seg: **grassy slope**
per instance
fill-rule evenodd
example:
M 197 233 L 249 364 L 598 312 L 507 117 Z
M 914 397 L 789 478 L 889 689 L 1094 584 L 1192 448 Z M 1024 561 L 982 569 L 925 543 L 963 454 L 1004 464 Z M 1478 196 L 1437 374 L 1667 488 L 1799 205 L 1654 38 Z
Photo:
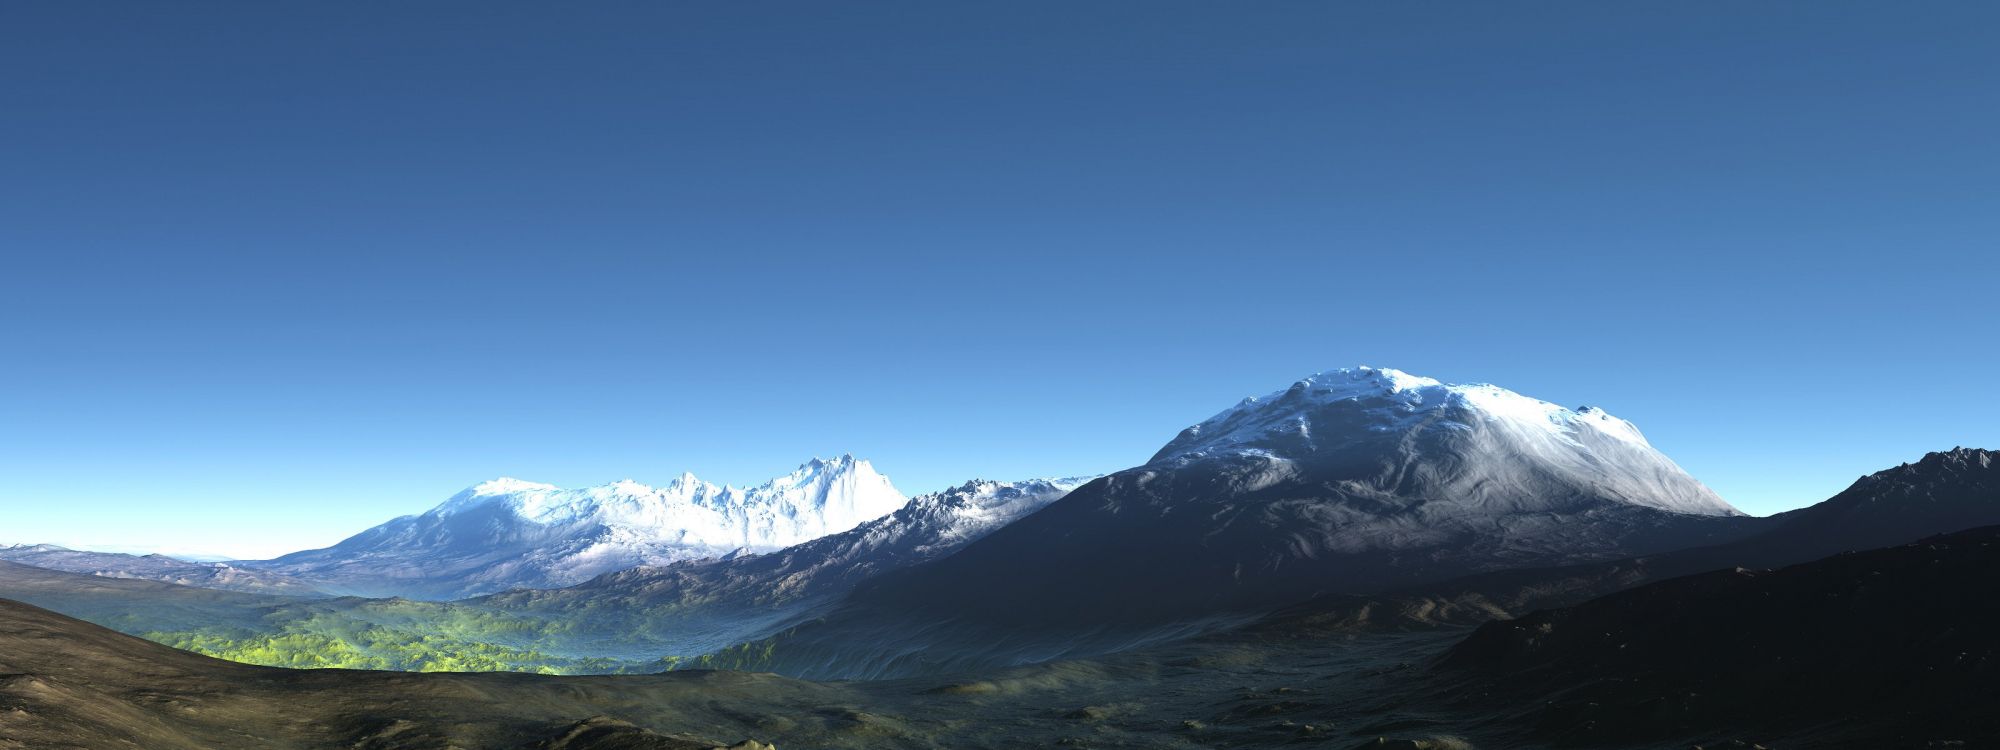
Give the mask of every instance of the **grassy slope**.
M 554 653 L 578 638 L 578 620 L 517 615 L 468 605 L 391 599 L 312 599 L 218 591 L 139 580 L 113 579 L 0 563 L 0 597 L 12 598 L 175 647 L 235 661 L 271 666 L 429 671 L 521 671 L 568 674 L 660 671 L 674 665 L 673 661 L 590 658 Z

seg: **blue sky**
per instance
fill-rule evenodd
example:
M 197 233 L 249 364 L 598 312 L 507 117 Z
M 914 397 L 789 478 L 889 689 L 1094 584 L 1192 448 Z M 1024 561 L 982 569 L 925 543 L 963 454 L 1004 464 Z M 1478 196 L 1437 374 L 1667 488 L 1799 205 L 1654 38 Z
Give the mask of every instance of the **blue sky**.
M 1317 370 L 1366 363 L 1611 410 L 1742 509 L 1766 514 L 1823 499 L 1863 474 L 1957 444 L 2000 447 L 1993 322 L 2000 230 L 2000 6 L 1982 3 L 1477 3 L 533 4 L 37 3 L 0 8 L 0 393 L 0 540 L 257 556 L 324 544 L 498 474 L 564 484 L 666 480 L 686 469 L 718 482 L 757 483 L 816 455 L 855 452 L 916 493 L 966 480 L 1104 472 L 1139 463 L 1188 423 Z

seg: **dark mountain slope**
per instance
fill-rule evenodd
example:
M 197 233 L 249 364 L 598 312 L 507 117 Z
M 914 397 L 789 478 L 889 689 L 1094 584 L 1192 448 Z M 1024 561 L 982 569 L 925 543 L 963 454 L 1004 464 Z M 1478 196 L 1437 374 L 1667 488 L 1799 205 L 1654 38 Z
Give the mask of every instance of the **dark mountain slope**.
M 1742 559 L 1737 564 L 1754 567 L 1789 564 L 1844 551 L 1871 549 L 1910 541 L 1930 535 L 2000 523 L 2000 452 L 1961 447 L 1928 454 L 1916 461 L 1859 478 L 1850 488 L 1821 503 L 1770 517 L 1771 530 L 1724 548 Z
M 1517 620 L 1488 623 L 1449 652 L 1441 667 L 1477 681 L 1464 692 L 1477 702 L 1508 701 L 1527 707 L 1524 731 L 1538 741 L 1587 746 L 1688 738 L 1721 732 L 1812 745 L 1919 747 L 1937 741 L 2000 741 L 2000 643 L 1992 629 L 2000 620 L 2000 527 L 1986 527 L 1892 548 L 1845 554 L 1776 571 L 1727 570 L 1673 579 L 1589 601 L 1573 608 L 1539 611 Z
M 1492 572 L 1366 597 L 1328 595 L 1282 610 L 1258 627 L 1289 627 L 1288 623 L 1327 626 L 1396 628 L 1442 624 L 1476 625 L 1491 619 L 1518 616 L 1534 609 L 1569 605 L 1653 581 L 1721 569 L 1784 567 L 1844 552 L 1894 546 L 1930 536 L 2000 523 L 2000 452 L 1957 448 L 1860 478 L 1844 492 L 1813 506 L 1758 520 L 1761 531 L 1739 541 L 1603 563 Z

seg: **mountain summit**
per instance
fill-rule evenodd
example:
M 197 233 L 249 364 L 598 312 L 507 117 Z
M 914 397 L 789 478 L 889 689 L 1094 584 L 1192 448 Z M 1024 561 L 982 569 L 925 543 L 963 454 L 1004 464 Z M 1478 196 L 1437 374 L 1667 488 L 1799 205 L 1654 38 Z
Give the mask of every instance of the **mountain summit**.
M 1148 466 L 1178 466 L 1238 458 L 1270 462 L 1274 472 L 1352 471 L 1367 466 L 1424 468 L 1422 475 L 1383 476 L 1377 486 L 1403 494 L 1421 484 L 1438 497 L 1493 497 L 1494 470 L 1523 473 L 1537 484 L 1584 490 L 1593 498 L 1695 515 L 1743 515 L 1652 447 L 1634 425 L 1593 406 L 1572 410 L 1488 384 L 1454 385 L 1398 371 L 1365 367 L 1320 372 L 1268 396 L 1250 399 L 1184 431 L 1149 460 Z
M 711 484 L 688 473 L 659 488 L 627 480 L 590 488 L 568 489 L 509 478 L 491 480 L 466 489 L 424 514 L 397 518 L 327 548 L 291 554 L 256 565 L 316 581 L 344 593 L 447 599 L 515 588 L 548 588 L 576 584 L 607 572 L 746 551 L 772 551 L 856 527 L 901 508 L 908 500 L 867 461 L 845 455 L 829 460 L 814 458 L 789 474 L 750 489 Z

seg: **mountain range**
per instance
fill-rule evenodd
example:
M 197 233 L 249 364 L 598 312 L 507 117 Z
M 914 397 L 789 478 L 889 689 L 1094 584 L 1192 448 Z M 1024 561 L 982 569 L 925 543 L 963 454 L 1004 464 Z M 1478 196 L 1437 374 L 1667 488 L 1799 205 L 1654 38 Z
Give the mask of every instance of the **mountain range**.
M 461 731 L 443 717 L 479 714 L 472 705 L 411 717 L 381 706 L 443 706 L 464 690 L 487 690 L 545 707 L 503 732 L 545 746 L 601 737 L 606 746 L 690 746 L 690 736 L 758 736 L 820 746 L 1168 746 L 1268 746 L 1298 742 L 1451 748 L 1460 733 L 1497 746 L 1749 745 L 1798 735 L 1831 745 L 1862 736 L 1897 746 L 1985 737 L 1997 728 L 1963 720 L 1969 695 L 1992 687 L 1992 657 L 1963 635 L 1981 618 L 1992 531 L 1910 545 L 1910 541 L 2000 522 L 2000 454 L 1960 447 L 1868 475 L 1824 502 L 1763 519 L 1743 515 L 1659 452 L 1634 425 L 1595 407 L 1568 408 L 1484 384 L 1448 384 L 1392 370 L 1325 371 L 1186 427 L 1143 464 L 1096 478 L 973 482 L 909 499 L 853 456 L 811 462 L 757 489 L 721 488 L 687 476 L 661 489 L 624 481 L 579 491 L 498 479 L 325 549 L 223 566 L 39 548 L 7 548 L 43 568 L 0 563 L 0 593 L 182 648 L 266 664 L 431 670 L 645 672 L 702 666 L 854 681 L 826 686 L 744 675 L 731 712 L 620 709 L 690 682 L 402 683 L 377 686 L 402 699 L 341 698 L 376 717 L 323 746 L 420 746 Z M 1896 706 L 1896 715 L 1865 722 L 1835 718 L 1817 706 Z M 1817 671 L 1806 659 L 1877 647 L 1885 657 Z M 166 689 L 146 681 L 109 704 L 138 706 Z M 227 569 L 292 589 L 282 597 L 213 571 Z M 0 606 L 0 613 L 57 633 L 73 627 Z M 1847 666 L 1891 680 L 1839 682 Z M 253 699 L 210 681 L 223 702 Z M 22 659 L 21 674 L 43 674 L 53 666 Z M 450 602 L 325 594 L 395 594 Z M 1438 723 L 1458 734 L 1405 732 Z M 809 705 L 842 701 L 838 717 Z M 1793 701 L 1780 687 L 1812 683 Z M 293 678 L 256 671 L 272 687 Z
M 139 555 L 75 550 L 48 544 L 20 544 L 0 547 L 0 560 L 47 569 L 74 572 L 106 577 L 154 581 L 221 590 L 296 596 L 310 596 L 324 594 L 319 588 L 303 580 L 272 571 L 262 570 L 224 562 L 192 562 L 158 554 Z
M 470 487 L 423 514 L 398 518 L 353 536 L 333 546 L 242 565 L 308 580 L 334 593 L 447 600 L 517 588 L 552 588 L 576 584 L 605 573 L 694 559 L 773 551 L 850 529 L 904 507 L 908 500 L 866 461 L 845 455 L 829 460 L 815 458 L 789 474 L 751 488 L 719 486 L 686 474 L 660 489 L 630 481 L 574 490 L 502 477 Z

